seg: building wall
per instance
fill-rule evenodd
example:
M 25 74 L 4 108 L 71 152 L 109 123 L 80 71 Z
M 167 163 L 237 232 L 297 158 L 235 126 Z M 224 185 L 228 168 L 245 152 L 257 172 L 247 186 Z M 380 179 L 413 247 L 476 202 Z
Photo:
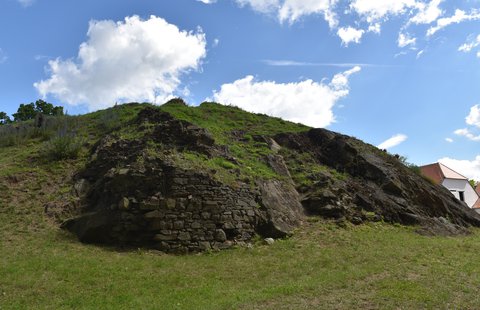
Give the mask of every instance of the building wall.
M 459 194 L 460 190 L 461 191 L 465 192 L 464 193 L 465 202 L 471 209 L 475 203 L 478 199 L 478 195 L 468 182 L 467 180 L 447 179 L 445 179 L 442 184 L 445 187 L 451 191 L 454 196 L 458 199 L 460 199 Z

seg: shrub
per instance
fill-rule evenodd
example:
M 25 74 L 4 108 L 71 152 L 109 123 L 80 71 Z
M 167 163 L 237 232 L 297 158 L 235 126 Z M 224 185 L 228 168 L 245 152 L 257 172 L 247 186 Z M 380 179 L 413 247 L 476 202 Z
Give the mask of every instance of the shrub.
M 98 127 L 100 131 L 106 133 L 110 132 L 115 129 L 118 128 L 120 122 L 119 113 L 117 109 L 115 108 L 111 108 L 106 110 L 101 114 L 99 119 L 98 120 Z
M 77 135 L 75 128 L 75 122 L 71 122 L 69 118 L 65 118 L 56 123 L 57 128 L 57 134 L 45 143 L 45 148 L 43 152 L 46 158 L 52 160 L 73 159 L 77 157 L 81 149 L 82 145 L 82 141 Z
M 45 147 L 44 154 L 48 159 L 55 160 L 72 159 L 77 158 L 82 146 L 81 140 L 73 134 L 60 134 L 47 141 Z

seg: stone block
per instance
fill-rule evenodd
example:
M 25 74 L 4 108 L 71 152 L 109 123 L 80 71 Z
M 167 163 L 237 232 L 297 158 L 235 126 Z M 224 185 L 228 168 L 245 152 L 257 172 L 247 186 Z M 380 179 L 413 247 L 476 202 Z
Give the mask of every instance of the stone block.
M 226 229 L 234 229 L 235 227 L 235 225 L 231 222 L 226 222 L 223 224 L 223 228 Z
M 184 227 L 184 221 L 175 221 L 173 224 L 174 229 L 183 229 Z
M 178 238 L 177 237 L 177 236 L 173 234 L 168 235 L 160 234 L 156 234 L 154 238 L 155 241 L 172 241 Z
M 196 221 L 192 223 L 190 227 L 194 229 L 198 229 L 202 227 L 201 223 L 197 221 Z
M 225 231 L 221 229 L 217 229 L 215 232 L 215 240 L 221 242 L 223 242 L 227 240 L 227 237 Z
M 167 198 L 169 199 L 166 199 L 166 207 L 169 209 L 175 209 L 176 205 L 176 200 L 171 198 Z
M 144 217 L 148 219 L 157 218 L 163 218 L 164 214 L 157 210 L 156 210 L 154 211 L 153 211 L 145 213 Z
M 118 208 L 121 210 L 126 210 L 128 209 L 130 205 L 130 200 L 129 202 L 128 198 L 124 197 L 119 201 L 118 206 Z
M 202 251 L 208 251 L 212 249 L 211 246 L 210 242 L 206 241 L 202 241 L 200 242 L 199 243 L 199 249 Z
M 192 240 L 191 239 L 191 237 L 189 233 L 187 232 L 180 232 L 178 235 L 178 239 L 182 241 Z

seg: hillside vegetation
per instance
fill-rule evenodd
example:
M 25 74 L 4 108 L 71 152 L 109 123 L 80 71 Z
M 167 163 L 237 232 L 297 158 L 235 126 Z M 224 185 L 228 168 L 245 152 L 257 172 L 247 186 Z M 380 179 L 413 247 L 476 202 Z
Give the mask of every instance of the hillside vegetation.
M 306 218 L 290 237 L 278 240 L 271 246 L 264 245 L 259 236 L 252 240 L 253 247 L 236 246 L 226 251 L 208 251 L 200 254 L 181 256 L 167 255 L 153 249 L 87 245 L 79 242 L 74 235 L 59 228 L 62 221 L 78 214 L 78 199 L 73 190 L 76 174 L 90 164 L 92 149 L 108 134 L 120 140 L 135 141 L 152 132 L 147 122 L 140 130 L 135 122 L 137 115 L 149 104 L 129 104 L 84 115 L 51 117 L 41 128 L 34 128 L 31 123 L 14 124 L 18 127 L 0 126 L 0 309 L 53 308 L 98 309 L 124 309 L 131 308 L 154 309 L 337 309 L 366 308 L 370 309 L 449 308 L 476 309 L 480 303 L 477 290 L 480 284 L 480 267 L 475 263 L 480 249 L 480 230 L 470 227 L 470 235 L 453 237 L 428 237 L 415 233 L 419 226 L 411 219 L 413 226 L 404 226 L 376 211 L 345 211 L 342 218 L 331 220 L 315 215 Z M 229 154 L 208 156 L 188 149 L 169 149 L 159 155 L 162 145 L 150 144 L 146 150 L 156 151 L 145 156 L 159 156 L 187 169 L 203 170 L 217 181 L 235 187 L 244 184 L 254 186 L 257 179 L 285 179 L 263 159 L 274 152 L 264 136 L 278 136 L 278 140 L 286 143 L 297 134 L 301 136 L 311 128 L 262 115 L 250 114 L 239 109 L 207 102 L 198 107 L 187 107 L 177 100 L 157 108 L 177 118 L 207 129 L 218 146 L 228 146 Z M 325 178 L 333 180 L 334 190 L 358 177 L 352 169 L 318 164 L 312 153 L 301 153 L 298 149 L 284 147 L 280 152 L 289 167 L 292 178 L 301 195 L 319 197 L 319 193 L 309 193 L 310 188 Z M 367 153 L 385 157 L 396 168 L 395 159 L 357 140 L 351 140 Z M 349 217 L 362 217 L 362 225 L 350 224 Z

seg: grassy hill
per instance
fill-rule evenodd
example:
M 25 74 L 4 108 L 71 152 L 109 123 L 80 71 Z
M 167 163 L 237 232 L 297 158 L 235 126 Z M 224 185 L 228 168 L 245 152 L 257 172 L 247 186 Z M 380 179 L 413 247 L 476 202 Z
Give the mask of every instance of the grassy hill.
M 480 249 L 480 230 L 471 228 L 472 235 L 452 238 L 420 236 L 414 232 L 415 228 L 378 222 L 355 226 L 347 223 L 343 227 L 313 216 L 289 238 L 277 241 L 271 246 L 264 245 L 260 239 L 250 248 L 238 248 L 226 251 L 183 256 L 165 255 L 157 251 L 144 249 L 130 250 L 81 244 L 70 234 L 59 229 L 58 219 L 45 215 L 44 208 L 48 202 L 67 202 L 75 198 L 72 194 L 72 176 L 87 163 L 90 149 L 107 133 L 114 132 L 126 139 L 136 139 L 138 133 L 131 130 L 132 121 L 145 105 L 131 104 L 85 115 L 51 119 L 43 128 L 35 129 L 28 124 L 22 124 L 18 130 L 0 128 L 0 309 L 53 308 L 98 309 L 140 308 L 151 309 L 345 309 L 452 308 L 475 309 L 480 303 L 477 290 L 480 284 L 480 267 L 475 263 Z M 172 154 L 180 163 L 214 171 L 217 178 L 233 183 L 239 179 L 248 181 L 260 177 L 278 177 L 273 170 L 258 159 L 272 151 L 255 136 L 285 132 L 304 132 L 310 128 L 267 116 L 250 114 L 235 108 L 209 103 L 193 108 L 173 102 L 159 108 L 179 118 L 208 129 L 218 145 L 228 145 L 235 160 L 230 161 L 219 158 L 199 158 L 198 154 L 186 152 Z M 328 167 L 308 166 L 312 161 L 308 157 L 300 162 L 315 173 L 315 169 L 324 170 L 340 179 L 349 177 L 345 173 Z M 292 177 L 307 184 L 309 177 L 300 171 Z M 234 135 L 236 130 L 243 130 L 241 139 Z

